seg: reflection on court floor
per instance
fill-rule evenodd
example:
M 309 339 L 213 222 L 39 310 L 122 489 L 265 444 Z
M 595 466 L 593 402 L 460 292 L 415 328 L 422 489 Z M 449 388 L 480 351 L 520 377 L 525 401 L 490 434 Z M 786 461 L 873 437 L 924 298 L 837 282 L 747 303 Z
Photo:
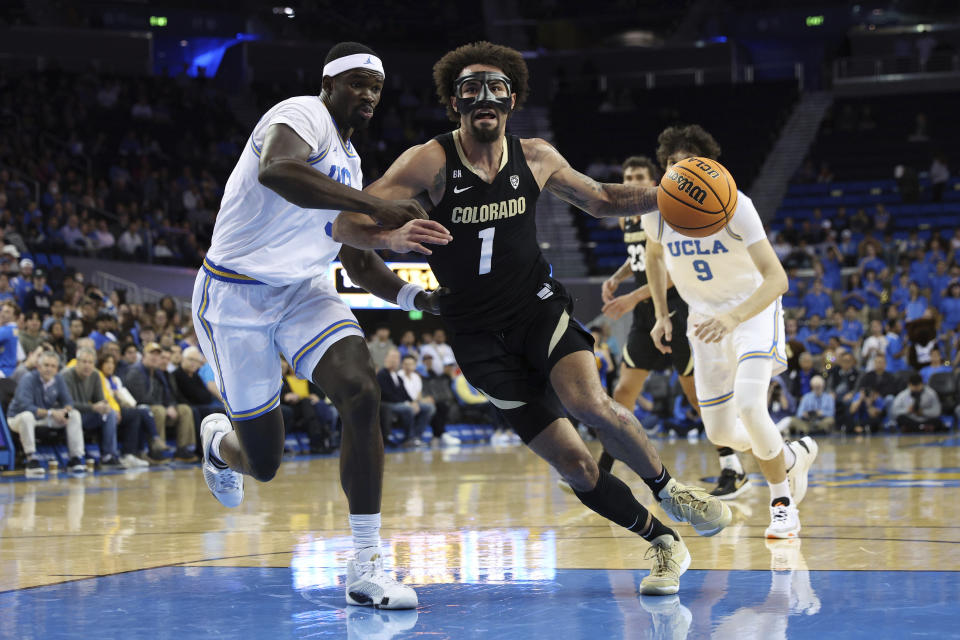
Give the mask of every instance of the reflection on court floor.
M 208 638 L 220 635 L 245 638 L 589 638 L 854 638 L 955 637 L 960 624 L 955 595 L 960 589 L 960 506 L 951 497 L 960 479 L 960 453 L 943 437 L 824 439 L 807 498 L 802 506 L 802 540 L 764 541 L 767 489 L 760 484 L 734 504 L 735 523 L 715 538 L 700 538 L 687 526 L 680 527 L 694 559 L 677 597 L 637 597 L 637 586 L 647 570 L 644 541 L 603 521 L 557 487 L 555 474 L 525 449 L 480 447 L 410 452 L 389 456 L 384 506 L 385 558 L 404 582 L 418 586 L 421 607 L 405 613 L 344 607 L 343 572 L 350 545 L 334 457 L 287 461 L 273 484 L 249 484 L 247 500 L 238 510 L 226 511 L 210 499 L 195 467 L 36 481 L 0 481 L 0 638 Z M 673 474 L 689 480 L 715 475 L 712 449 L 706 444 L 659 443 Z M 642 482 L 618 463 L 613 472 L 626 479 L 645 504 L 653 504 Z

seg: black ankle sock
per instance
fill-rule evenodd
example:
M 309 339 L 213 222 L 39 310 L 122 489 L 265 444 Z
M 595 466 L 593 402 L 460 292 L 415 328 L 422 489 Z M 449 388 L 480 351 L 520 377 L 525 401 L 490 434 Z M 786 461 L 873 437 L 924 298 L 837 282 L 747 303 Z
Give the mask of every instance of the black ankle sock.
M 666 533 L 673 533 L 670 529 L 664 526 L 654 517 L 636 499 L 628 486 L 619 479 L 600 468 L 598 482 L 592 490 L 584 492 L 574 491 L 583 504 L 598 514 L 631 531 L 638 533 L 647 527 L 648 516 L 653 522 L 645 538 L 651 540 L 649 536 L 655 532 L 659 535 Z
M 665 466 L 664 464 L 660 475 L 652 478 L 642 478 L 653 493 L 656 500 L 660 503 L 661 499 L 659 492 L 667 485 L 671 478 L 671 476 Z
M 724 457 L 734 454 L 734 450 L 729 447 L 718 447 L 717 452 L 720 457 Z
M 674 539 L 679 539 L 676 533 L 656 518 L 651 516 L 652 521 L 648 531 L 646 533 L 640 534 L 642 538 L 650 542 L 663 535 L 668 534 L 674 537 Z
M 603 450 L 598 463 L 599 468 L 609 473 L 611 470 L 615 459 L 605 450 Z

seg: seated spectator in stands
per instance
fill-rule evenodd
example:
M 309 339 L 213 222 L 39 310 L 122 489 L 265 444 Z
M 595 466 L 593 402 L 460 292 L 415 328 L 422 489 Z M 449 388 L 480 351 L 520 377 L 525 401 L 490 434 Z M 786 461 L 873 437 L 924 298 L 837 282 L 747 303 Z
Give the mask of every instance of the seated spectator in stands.
M 19 332 L 19 342 L 22 348 L 25 353 L 32 351 L 40 345 L 48 340 L 48 336 L 42 332 L 42 318 L 38 312 L 35 311 L 24 314 L 24 323 L 23 330 Z
M 65 427 L 69 454 L 68 468 L 71 473 L 84 473 L 86 469 L 84 461 L 85 451 L 81 415 L 72 405 L 73 401 L 63 379 L 58 373 L 60 362 L 58 356 L 52 352 L 43 352 L 38 359 L 37 369 L 26 374 L 18 382 L 15 394 L 8 408 L 8 423 L 11 430 L 19 434 L 26 459 L 26 476 L 31 477 L 43 477 L 45 471 L 36 456 L 35 430 L 38 425 L 59 429 Z
M 886 402 L 883 396 L 874 389 L 864 390 L 854 392 L 847 410 L 847 422 L 842 427 L 850 427 L 854 433 L 862 433 L 866 431 L 877 431 L 882 427 L 886 411 Z
M 13 288 L 9 285 L 9 278 L 6 273 L 0 272 L 0 302 L 8 300 L 15 300 L 15 296 Z
M 426 372 L 423 376 L 423 388 L 425 394 L 433 398 L 436 412 L 431 422 L 434 437 L 444 446 L 456 446 L 461 444 L 461 439 L 446 431 L 446 426 L 450 421 L 457 407 L 457 401 L 452 387 L 456 370 L 456 364 L 453 360 L 445 364 L 441 374 L 435 374 L 432 365 L 432 355 L 428 354 L 423 357 L 422 365 Z
M 941 403 L 935 391 L 924 383 L 919 373 L 913 373 L 908 381 L 908 387 L 899 393 L 896 397 L 891 408 L 891 414 L 902 431 L 909 433 L 927 431 L 937 431 L 945 428 L 941 419 Z
M 844 228 L 840 233 L 841 240 L 838 246 L 838 248 L 842 257 L 844 266 L 852 266 L 856 265 L 858 256 L 858 246 L 853 238 L 851 228 Z
M 75 317 L 69 321 L 69 339 L 75 341 L 80 338 L 85 337 L 88 335 L 85 325 L 82 319 L 78 317 Z
M 810 380 L 810 391 L 803 395 L 798 406 L 797 414 L 790 424 L 791 432 L 804 434 L 817 433 L 826 433 L 831 432 L 835 424 L 835 406 L 833 394 L 825 391 L 825 382 L 821 376 L 815 375 Z
M 328 453 L 333 450 L 332 441 L 332 424 L 327 413 L 319 413 L 315 408 L 326 406 L 317 389 L 310 381 L 298 378 L 284 358 L 282 362 L 282 378 L 281 405 L 289 408 L 290 417 L 289 430 L 305 432 L 310 440 L 310 453 Z
M 856 341 L 858 345 L 864 333 L 864 328 L 862 323 L 860 322 L 858 310 L 852 306 L 847 306 L 844 315 L 844 332 L 847 339 Z
M 881 353 L 873 357 L 870 370 L 863 374 L 857 382 L 857 390 L 861 390 L 868 391 L 873 390 L 880 394 L 889 404 L 900 389 L 899 384 L 895 376 L 887 370 L 887 365 L 886 356 Z
M 879 232 L 885 232 L 888 230 L 890 222 L 890 214 L 889 212 L 882 203 L 876 205 L 875 212 L 873 216 L 874 229 Z
M 97 315 L 96 322 L 96 329 L 89 334 L 89 337 L 94 340 L 95 346 L 98 352 L 106 342 L 117 342 L 117 337 L 115 331 L 115 318 L 107 312 L 101 312 Z
M 807 325 L 800 328 L 797 334 L 797 339 L 803 343 L 807 350 L 812 355 L 821 355 L 827 346 L 823 328 L 821 325 L 821 319 L 819 315 L 810 315 Z
M 856 391 L 856 385 L 861 375 L 856 366 L 856 359 L 852 352 L 845 352 L 840 355 L 837 361 L 837 365 L 831 368 L 827 377 L 827 390 L 834 395 L 837 424 L 842 427 L 853 427 L 849 420 L 848 408 Z
M 42 326 L 43 330 L 49 332 L 51 326 L 55 323 L 60 323 L 63 331 L 63 335 L 67 336 L 69 332 L 70 319 L 67 315 L 67 309 L 62 299 L 57 298 L 52 301 L 49 315 L 45 317 Z
M 74 359 L 76 355 L 76 344 L 66 339 L 64 333 L 63 325 L 59 323 L 55 323 L 50 326 L 51 330 L 46 343 L 60 358 L 62 363 L 68 362 Z
M 139 351 L 136 345 L 132 343 L 128 343 L 123 346 L 120 360 L 117 363 L 117 375 L 124 378 L 131 367 L 135 366 L 140 362 L 141 356 Z
M 937 306 L 945 294 L 952 280 L 952 278 L 948 271 L 948 266 L 946 260 L 938 260 L 934 271 L 930 278 L 930 302 L 931 306 Z
M 903 331 L 903 324 L 898 317 L 893 317 L 887 320 L 886 327 L 887 331 L 885 335 L 886 341 L 885 353 L 886 357 L 886 370 L 892 373 L 897 373 L 905 370 L 909 368 L 906 358 L 908 354 L 908 350 L 909 346 L 905 338 Z
M 877 279 L 877 274 L 872 270 L 868 270 L 863 285 L 864 296 L 866 300 L 866 304 L 869 309 L 879 309 L 884 291 L 882 282 Z
M 796 412 L 796 401 L 789 392 L 787 383 L 783 376 L 777 376 L 772 377 L 768 392 L 768 409 L 772 419 L 777 426 L 778 430 L 782 433 L 789 429 L 789 424 Z
M 437 411 L 433 398 L 423 393 L 423 381 L 420 374 L 416 372 L 417 360 L 413 353 L 401 358 L 401 369 L 398 373 L 408 395 L 412 401 L 419 404 L 418 418 L 423 413 L 428 415 L 422 420 L 428 424 L 432 424 L 432 420 Z M 417 438 L 421 437 L 423 432 L 417 432 Z
M 43 270 L 37 269 L 33 275 L 33 287 L 24 295 L 24 311 L 38 311 L 42 317 L 50 313 L 52 304 L 52 292 L 50 288 L 46 283 L 46 274 Z
M 403 438 L 399 444 L 401 446 L 422 444 L 420 437 L 433 414 L 429 416 L 421 412 L 420 404 L 414 401 L 408 394 L 399 373 L 400 367 L 399 351 L 394 348 L 387 352 L 383 368 L 378 371 L 377 378 L 381 388 L 381 421 L 385 442 L 392 442 L 389 437 L 394 418 L 398 418 L 403 432 Z
M 113 249 L 116 244 L 116 239 L 109 229 L 106 219 L 100 219 L 95 230 L 91 236 L 94 248 L 100 257 L 108 258 L 113 256 Z
M 938 309 L 943 317 L 941 325 L 944 330 L 956 331 L 960 325 L 960 282 L 952 282 L 947 289 L 947 294 L 941 298 Z
M 177 402 L 164 371 L 162 348 L 156 343 L 148 343 L 144 349 L 142 361 L 128 370 L 124 380 L 125 385 L 139 404 L 148 405 L 154 418 L 160 440 L 166 443 L 166 431 L 168 427 L 177 427 L 177 447 L 174 454 L 175 459 L 186 462 L 197 462 L 197 457 L 190 449 L 195 444 L 194 417 L 191 409 L 187 404 Z
M 115 367 L 117 360 L 113 355 L 101 354 L 98 363 L 98 369 L 102 377 L 105 399 L 119 416 L 118 432 L 120 441 L 121 463 L 128 469 L 147 467 L 152 462 L 161 463 L 166 445 L 158 442 L 157 432 L 152 415 L 147 407 L 139 407 L 136 401 L 115 373 Z M 149 448 L 149 453 L 145 456 L 141 453 Z
M 100 376 L 96 369 L 96 351 L 87 347 L 82 347 L 77 350 L 76 366 L 65 369 L 61 375 L 73 400 L 72 405 L 81 415 L 82 426 L 87 430 L 101 430 L 101 466 L 105 468 L 125 468 L 119 459 L 117 430 L 119 416 L 106 401 Z
M 446 332 L 442 329 L 436 329 L 431 336 L 431 342 L 427 343 L 421 345 L 421 354 L 430 353 L 433 355 L 433 371 L 438 374 L 443 372 L 443 362 L 456 361 L 451 347 L 446 342 Z
M 208 414 L 225 412 L 225 408 L 220 399 L 211 393 L 199 372 L 205 363 L 205 359 L 197 347 L 190 347 L 183 351 L 179 364 L 174 370 L 172 374 L 176 387 L 184 400 L 195 412 L 195 424 L 199 424 Z
M 821 318 L 829 317 L 828 312 L 832 310 L 833 304 L 831 297 L 828 293 L 824 291 L 822 280 L 818 278 L 814 280 L 812 288 L 804 297 L 802 303 L 805 317 L 818 316 Z
M 914 282 L 909 283 L 909 298 L 905 306 L 905 319 L 908 322 L 921 318 L 928 307 L 928 303 L 926 298 L 920 294 L 919 286 Z
M 799 308 L 802 304 L 802 300 L 805 294 L 805 285 L 802 278 L 798 276 L 798 268 L 794 267 L 788 269 L 788 290 L 782 295 L 782 304 L 786 309 Z
M 21 308 L 24 304 L 26 295 L 33 287 L 33 281 L 32 277 L 34 269 L 34 264 L 33 259 L 25 258 L 20 261 L 19 266 L 20 270 L 19 275 L 13 278 L 10 283 L 13 289 L 17 303 Z
M 834 311 L 830 319 L 830 325 L 824 328 L 823 337 L 828 341 L 835 338 L 838 342 L 840 346 L 847 350 L 855 350 L 859 345 L 858 339 L 850 339 L 844 330 L 844 319 L 843 314 L 839 311 Z
M 875 356 L 885 354 L 887 342 L 884 332 L 883 323 L 879 320 L 873 320 L 870 324 L 870 335 L 864 340 L 860 354 L 862 362 L 866 363 L 865 370 L 869 372 L 876 361 Z
M 862 285 L 862 281 L 858 273 L 854 273 L 850 275 L 847 289 L 842 298 L 842 305 L 855 308 L 858 311 L 864 308 L 867 302 L 866 293 Z
M 788 372 L 786 376 L 789 393 L 795 398 L 800 398 L 810 390 L 810 381 L 814 376 L 818 374 L 814 367 L 814 361 L 812 355 L 807 352 L 802 352 L 798 358 L 798 368 Z
M 895 306 L 899 311 L 903 311 L 910 298 L 909 281 L 909 274 L 902 270 L 896 278 L 896 285 L 892 288 L 889 301 L 891 305 Z
M 128 260 L 135 257 L 140 258 L 145 257 L 144 241 L 142 235 L 139 221 L 134 220 L 126 230 L 122 234 L 117 242 L 117 246 L 121 257 Z
M 861 275 L 865 277 L 867 272 L 872 270 L 877 274 L 881 274 L 887 267 L 886 263 L 878 256 L 877 248 L 874 244 L 870 243 L 864 245 L 864 255 L 860 260 L 858 266 Z
M 911 282 L 916 284 L 920 288 L 926 288 L 930 286 L 930 279 L 932 272 L 930 266 L 923 258 L 922 252 L 918 251 L 913 251 L 910 255 L 909 267 L 908 268 Z
M 390 350 L 396 348 L 390 336 L 390 328 L 386 325 L 378 325 L 375 330 L 374 334 L 367 343 L 375 369 L 379 370 L 384 367 L 386 355 Z
M 402 358 L 404 358 L 408 355 L 412 355 L 416 358 L 418 365 L 420 362 L 420 355 L 419 350 L 416 344 L 415 333 L 411 330 L 407 330 L 402 335 L 398 349 Z
M 923 384 L 929 384 L 930 377 L 937 373 L 952 373 L 952 368 L 944 363 L 940 347 L 935 345 L 930 351 L 930 362 L 919 371 Z

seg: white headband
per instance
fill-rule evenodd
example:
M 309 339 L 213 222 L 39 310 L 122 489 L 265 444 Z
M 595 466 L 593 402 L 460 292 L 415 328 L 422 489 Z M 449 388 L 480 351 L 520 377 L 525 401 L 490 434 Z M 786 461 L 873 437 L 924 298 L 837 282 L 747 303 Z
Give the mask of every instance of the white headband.
M 377 72 L 385 76 L 381 60 L 373 54 L 359 53 L 345 56 L 334 60 L 326 64 L 323 69 L 323 76 L 335 76 L 346 71 L 357 68 L 366 69 Z

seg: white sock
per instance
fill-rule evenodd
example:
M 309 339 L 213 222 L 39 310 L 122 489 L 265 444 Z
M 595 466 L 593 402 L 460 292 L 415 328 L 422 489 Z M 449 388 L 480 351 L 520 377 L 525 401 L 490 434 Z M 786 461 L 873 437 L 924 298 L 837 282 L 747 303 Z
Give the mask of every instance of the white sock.
M 785 467 L 787 471 L 791 470 L 796 462 L 797 458 L 795 453 L 790 445 L 784 444 L 783 448 Z
M 220 453 L 220 445 L 221 441 L 226 434 L 225 432 L 219 432 L 213 435 L 210 445 L 210 452 L 209 457 L 211 462 L 215 467 L 222 468 L 227 468 L 228 465 L 222 460 Z
M 731 469 L 741 476 L 744 472 L 740 460 L 736 453 L 719 457 L 721 469 Z
M 352 532 L 355 552 L 359 552 L 364 549 L 372 547 L 379 550 L 380 546 L 381 513 L 374 514 L 349 514 L 349 521 Z
M 780 483 L 769 483 L 771 502 L 779 498 L 787 498 L 792 500 L 789 487 L 789 483 L 787 479 L 784 479 L 784 481 Z

